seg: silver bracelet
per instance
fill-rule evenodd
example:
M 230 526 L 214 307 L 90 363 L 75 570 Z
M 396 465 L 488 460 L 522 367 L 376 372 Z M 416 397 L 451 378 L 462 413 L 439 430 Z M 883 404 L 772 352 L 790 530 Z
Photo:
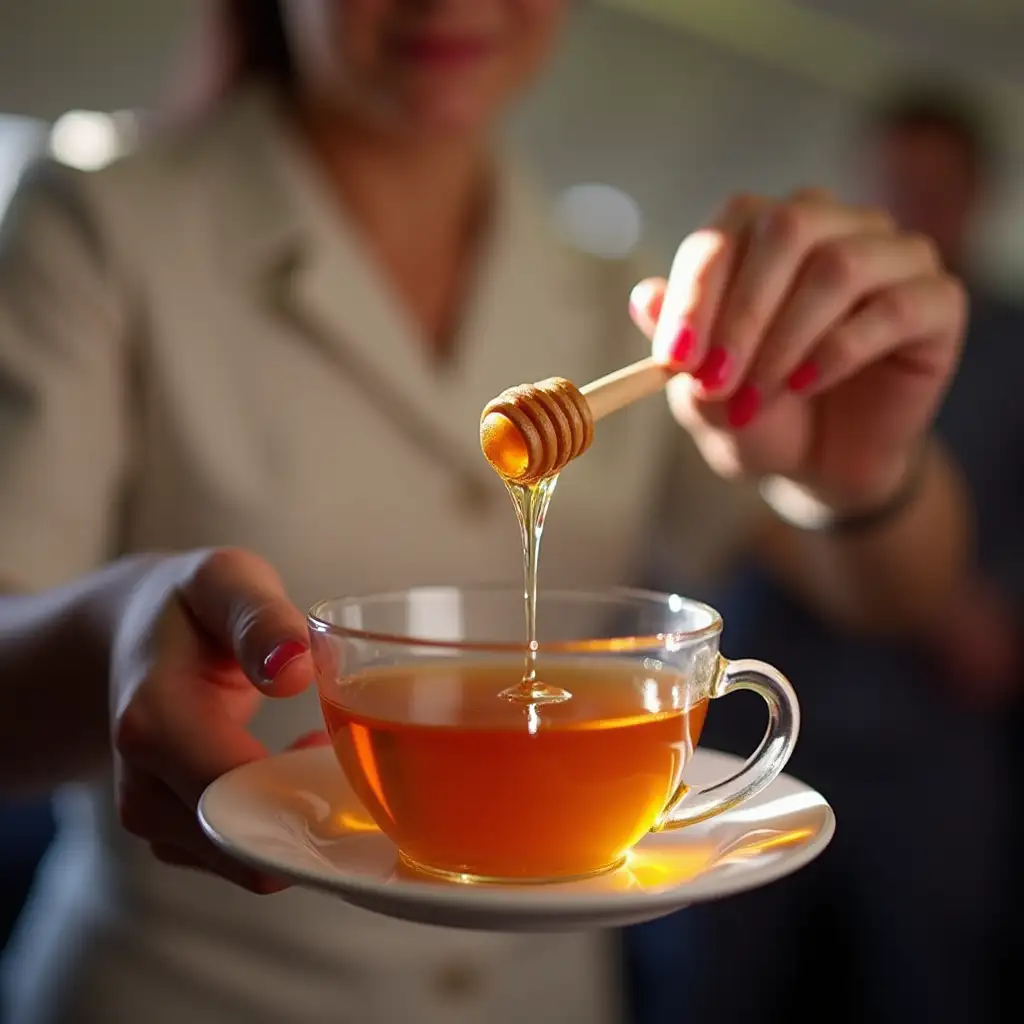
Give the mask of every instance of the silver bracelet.
M 776 476 L 767 477 L 758 485 L 761 497 L 778 518 L 797 529 L 846 536 L 862 535 L 894 519 L 913 503 L 922 488 L 926 474 L 929 446 L 924 444 L 896 492 L 879 505 L 851 515 L 838 515 L 828 506 L 814 498 L 804 487 L 788 479 Z
M 814 498 L 805 488 L 789 479 L 778 476 L 770 476 L 762 479 L 759 485 L 759 491 L 763 501 L 780 520 L 797 529 L 808 531 L 824 531 L 835 517 L 832 511 L 828 506 Z

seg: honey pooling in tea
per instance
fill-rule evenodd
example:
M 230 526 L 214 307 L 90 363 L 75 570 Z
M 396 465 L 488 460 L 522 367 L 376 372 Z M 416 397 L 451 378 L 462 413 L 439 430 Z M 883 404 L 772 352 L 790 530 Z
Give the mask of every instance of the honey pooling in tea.
M 413 865 L 448 876 L 538 881 L 593 874 L 615 866 L 685 793 L 681 775 L 701 735 L 708 700 L 687 704 L 692 691 L 681 674 L 635 661 L 539 661 L 540 676 L 551 686 L 574 694 L 570 701 L 522 703 L 496 699 L 496 692 L 515 687 L 522 665 L 515 657 L 477 662 L 416 663 L 374 668 L 342 681 L 343 703 L 321 693 L 321 704 L 335 751 L 363 806 Z

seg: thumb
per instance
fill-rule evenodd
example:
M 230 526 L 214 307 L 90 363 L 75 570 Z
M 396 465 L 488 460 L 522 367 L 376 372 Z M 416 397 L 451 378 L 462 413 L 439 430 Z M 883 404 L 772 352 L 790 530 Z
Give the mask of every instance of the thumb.
M 291 696 L 305 689 L 313 675 L 304 615 L 289 601 L 277 572 L 264 560 L 248 552 L 235 549 L 219 549 L 204 556 L 179 590 L 183 602 L 215 647 L 236 660 L 250 681 L 266 694 L 277 697 Z

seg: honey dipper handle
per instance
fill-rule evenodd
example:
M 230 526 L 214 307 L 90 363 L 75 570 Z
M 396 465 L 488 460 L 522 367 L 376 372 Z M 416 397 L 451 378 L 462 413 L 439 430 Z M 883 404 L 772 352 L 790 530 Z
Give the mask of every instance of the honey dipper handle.
M 605 376 L 581 388 L 580 392 L 585 398 L 595 421 L 643 398 L 662 390 L 670 375 L 664 366 L 648 357 Z

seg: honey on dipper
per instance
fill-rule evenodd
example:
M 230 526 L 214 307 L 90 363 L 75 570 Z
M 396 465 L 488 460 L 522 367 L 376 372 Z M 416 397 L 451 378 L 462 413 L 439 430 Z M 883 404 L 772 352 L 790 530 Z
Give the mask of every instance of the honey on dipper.
M 594 422 L 587 400 L 573 384 L 564 378 L 554 377 L 531 385 L 521 385 L 508 389 L 487 404 L 482 414 L 480 430 L 481 446 L 486 458 L 504 480 L 523 485 L 535 484 L 559 472 L 573 459 L 585 452 L 593 440 Z

